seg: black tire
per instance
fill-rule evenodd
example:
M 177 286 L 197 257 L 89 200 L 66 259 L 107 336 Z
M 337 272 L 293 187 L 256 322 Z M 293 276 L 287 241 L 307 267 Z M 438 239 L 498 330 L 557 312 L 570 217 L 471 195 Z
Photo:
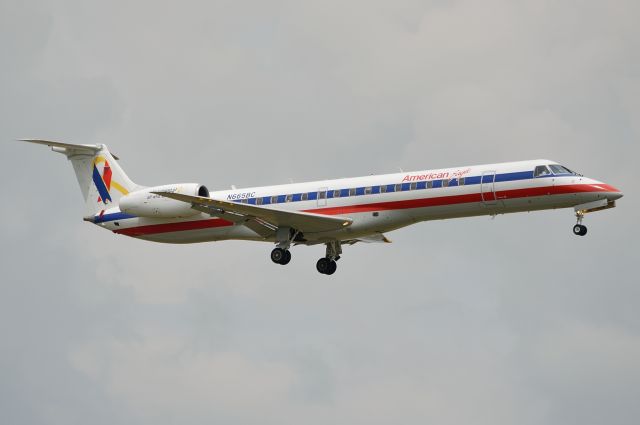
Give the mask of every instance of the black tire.
M 285 250 L 285 254 L 279 264 L 284 265 L 288 264 L 291 260 L 292 256 L 289 250 Z
M 281 262 L 285 256 L 285 250 L 284 250 L 280 248 L 276 248 L 272 250 L 271 255 L 271 259 L 274 263 L 279 264 L 281 264 Z
M 583 225 L 581 227 L 581 231 L 579 235 L 581 236 L 585 236 L 587 233 L 587 227 Z
M 576 224 L 573 228 L 573 233 L 576 235 L 582 235 L 582 225 Z
M 322 258 L 318 259 L 316 266 L 317 271 L 322 274 L 327 274 L 328 269 L 329 271 L 330 263 L 331 261 L 327 258 Z
M 325 274 L 330 275 L 334 274 L 337 269 L 337 264 L 335 261 L 331 260 L 329 263 L 329 267 Z

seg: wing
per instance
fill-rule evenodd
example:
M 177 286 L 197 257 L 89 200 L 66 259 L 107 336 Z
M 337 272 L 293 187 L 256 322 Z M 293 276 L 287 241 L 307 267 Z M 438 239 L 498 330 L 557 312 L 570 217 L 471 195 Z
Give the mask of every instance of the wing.
M 238 223 L 244 224 L 252 220 L 272 230 L 282 227 L 289 227 L 304 233 L 312 233 L 338 230 L 352 225 L 352 219 L 346 217 L 332 216 L 303 212 L 281 210 L 246 204 L 242 204 L 196 196 L 165 192 L 152 192 L 162 196 L 191 204 L 194 209 L 216 216 L 224 217 Z

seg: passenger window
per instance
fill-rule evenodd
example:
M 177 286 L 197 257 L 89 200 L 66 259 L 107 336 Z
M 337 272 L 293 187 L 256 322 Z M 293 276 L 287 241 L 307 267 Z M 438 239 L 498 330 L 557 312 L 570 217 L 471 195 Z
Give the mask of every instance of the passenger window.
M 382 185 L 381 187 L 380 185 L 380 193 L 386 193 L 387 191 L 387 187 L 386 185 Z
M 337 189 L 339 190 L 334 190 L 333 195 L 334 198 L 339 198 L 341 193 L 341 190 Z
M 433 181 L 431 180 L 429 181 L 427 181 L 426 188 L 429 189 L 433 188 Z
M 261 198 L 257 198 L 256 201 L 256 205 L 262 205 L 263 203 L 263 198 L 259 197 Z
M 442 187 L 448 187 L 449 185 L 449 180 L 445 179 L 443 180 L 442 181 Z
M 271 199 L 271 203 L 274 204 L 278 203 L 278 196 L 276 195 L 277 196 L 272 196 Z
M 551 173 L 547 166 L 543 165 L 541 165 L 536 167 L 534 173 L 534 177 L 541 177 L 546 176 L 551 174 Z
M 349 191 L 349 196 L 355 196 L 356 194 L 356 189 L 354 188 L 350 188 Z
M 396 192 L 400 192 L 402 189 L 402 184 L 396 184 L 395 186 L 395 190 Z
M 308 193 L 303 193 L 301 196 L 301 200 L 303 201 L 307 201 L 308 199 Z
M 416 190 L 417 188 L 417 183 L 415 182 L 413 183 L 411 183 L 410 186 L 410 190 Z
M 321 191 L 319 192 L 318 193 L 318 199 L 325 199 L 327 194 L 327 192 L 325 191 Z
M 372 187 L 365 187 L 365 192 L 364 190 L 365 195 L 371 194 L 372 192 Z
M 287 195 L 286 194 L 285 202 L 292 202 L 293 198 L 293 195 L 291 194 Z
M 460 177 L 458 180 L 458 184 L 461 186 L 465 184 L 465 179 L 464 177 Z

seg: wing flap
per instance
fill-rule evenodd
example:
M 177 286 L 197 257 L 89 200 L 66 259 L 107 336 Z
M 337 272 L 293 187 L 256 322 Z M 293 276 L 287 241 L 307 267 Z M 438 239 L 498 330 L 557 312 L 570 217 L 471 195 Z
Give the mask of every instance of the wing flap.
M 230 219 L 229 216 L 236 216 L 235 222 L 250 220 L 275 228 L 284 227 L 290 227 L 305 233 L 312 233 L 338 230 L 352 225 L 352 219 L 346 217 L 325 215 L 295 211 L 288 211 L 246 204 L 242 204 L 196 196 L 165 192 L 152 192 L 155 194 L 192 204 L 192 208 L 214 215 Z

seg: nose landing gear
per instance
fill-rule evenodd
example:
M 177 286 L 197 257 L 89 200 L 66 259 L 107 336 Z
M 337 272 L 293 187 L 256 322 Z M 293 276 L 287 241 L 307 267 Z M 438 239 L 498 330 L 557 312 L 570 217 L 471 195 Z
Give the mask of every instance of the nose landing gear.
M 584 217 L 584 212 L 580 211 L 576 212 L 577 223 L 573 228 L 573 232 L 574 234 L 579 236 L 583 236 L 587 234 L 587 227 L 581 223 Z

